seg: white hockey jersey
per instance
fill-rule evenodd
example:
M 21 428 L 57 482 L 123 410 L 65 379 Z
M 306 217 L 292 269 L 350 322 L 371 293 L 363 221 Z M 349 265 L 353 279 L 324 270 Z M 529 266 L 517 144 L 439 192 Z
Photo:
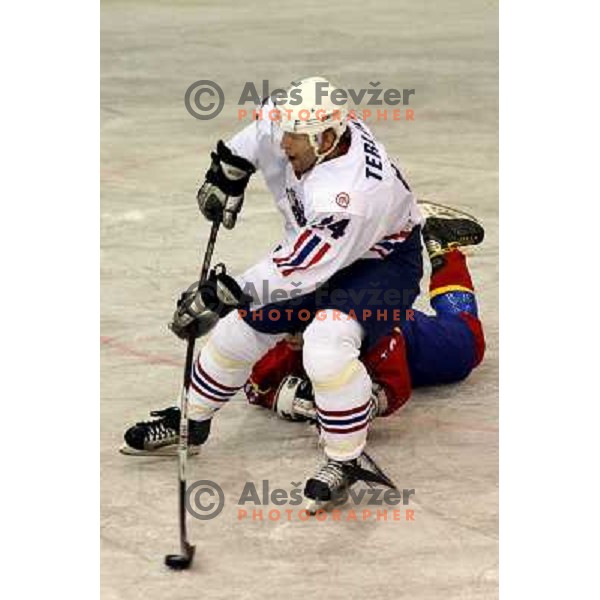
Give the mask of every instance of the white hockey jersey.
M 385 259 L 423 219 L 415 199 L 395 165 L 391 163 L 383 146 L 376 142 L 368 127 L 361 121 L 350 121 L 351 144 L 347 154 L 319 164 L 298 179 L 280 146 L 281 133 L 276 124 L 268 120 L 256 120 L 227 142 L 232 151 L 253 163 L 261 172 L 285 220 L 285 237 L 271 253 L 237 279 L 244 289 L 254 297 L 253 310 L 272 303 L 310 293 L 341 269 L 362 258 Z

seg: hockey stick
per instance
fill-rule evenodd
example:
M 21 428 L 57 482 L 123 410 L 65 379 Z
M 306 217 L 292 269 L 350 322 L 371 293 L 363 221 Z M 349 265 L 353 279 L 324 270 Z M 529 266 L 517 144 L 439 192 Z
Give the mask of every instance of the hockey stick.
M 195 336 L 189 336 L 187 342 L 187 348 L 184 372 L 184 379 L 180 397 L 180 425 L 178 451 L 178 475 L 179 527 L 181 554 L 170 554 L 165 556 L 165 564 L 170 568 L 176 570 L 183 570 L 190 567 L 195 553 L 195 546 L 189 543 L 187 532 L 185 498 L 187 488 L 186 471 L 188 452 L 188 398 L 194 354 Z M 207 278 L 219 228 L 221 222 L 213 222 L 204 257 L 199 283 L 199 289 Z

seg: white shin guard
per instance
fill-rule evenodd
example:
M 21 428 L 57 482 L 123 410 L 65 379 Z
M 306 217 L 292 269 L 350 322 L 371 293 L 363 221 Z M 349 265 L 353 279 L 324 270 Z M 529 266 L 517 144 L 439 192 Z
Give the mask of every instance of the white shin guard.
M 283 335 L 270 335 L 257 332 L 244 322 L 235 310 L 218 323 L 205 346 L 199 354 L 194 363 L 189 394 L 189 418 L 200 421 L 212 418 L 215 412 L 225 405 L 245 383 L 255 362 L 283 337 Z
M 303 360 L 305 369 L 313 384 L 319 425 L 326 455 L 333 460 L 342 461 L 354 459 L 360 455 L 365 446 L 371 411 L 371 380 L 364 366 L 358 358 L 363 335 L 362 327 L 355 321 L 345 317 L 339 318 L 339 311 L 326 310 L 320 312 L 321 318 L 316 318 L 309 326 L 304 335 Z

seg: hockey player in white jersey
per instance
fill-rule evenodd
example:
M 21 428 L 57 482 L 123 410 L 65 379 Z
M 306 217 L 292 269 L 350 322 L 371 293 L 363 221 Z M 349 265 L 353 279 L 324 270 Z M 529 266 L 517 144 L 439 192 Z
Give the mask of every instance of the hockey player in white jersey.
M 359 356 L 362 349 L 372 347 L 404 319 L 418 294 L 422 275 L 421 215 L 414 196 L 399 171 L 364 123 L 348 119 L 347 108 L 334 104 L 328 94 L 335 88 L 321 77 L 300 81 L 301 104 L 289 102 L 279 106 L 279 120 L 257 119 L 227 142 L 219 142 L 205 182 L 197 194 L 200 210 L 211 221 L 221 220 L 228 230 L 234 227 L 243 203 L 245 186 L 256 169 L 261 171 L 286 224 L 282 243 L 234 281 L 227 275 L 213 274 L 212 285 L 228 289 L 238 302 L 222 303 L 208 292 L 185 298 L 173 317 L 172 330 L 182 337 L 202 334 L 215 324 L 215 313 L 221 317 L 194 364 L 189 395 L 190 443 L 201 443 L 208 437 L 211 419 L 243 387 L 255 362 L 289 333 L 303 332 L 303 366 L 313 386 L 326 463 L 305 485 L 306 498 L 325 504 L 336 491 L 360 479 L 390 482 L 361 468 L 371 413 L 371 379 Z M 267 115 L 274 107 L 270 99 L 262 109 Z M 126 441 L 135 448 L 136 439 L 126 437 Z

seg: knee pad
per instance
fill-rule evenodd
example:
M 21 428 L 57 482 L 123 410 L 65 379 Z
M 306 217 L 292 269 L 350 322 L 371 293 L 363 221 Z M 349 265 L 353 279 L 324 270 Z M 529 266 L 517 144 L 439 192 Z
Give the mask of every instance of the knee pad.
M 358 358 L 363 335 L 362 327 L 355 321 L 342 316 L 341 320 L 333 320 L 333 310 L 319 311 L 317 317 L 304 332 L 303 363 L 306 371 L 316 389 L 323 387 L 334 387 L 341 386 L 348 382 L 360 365 Z

